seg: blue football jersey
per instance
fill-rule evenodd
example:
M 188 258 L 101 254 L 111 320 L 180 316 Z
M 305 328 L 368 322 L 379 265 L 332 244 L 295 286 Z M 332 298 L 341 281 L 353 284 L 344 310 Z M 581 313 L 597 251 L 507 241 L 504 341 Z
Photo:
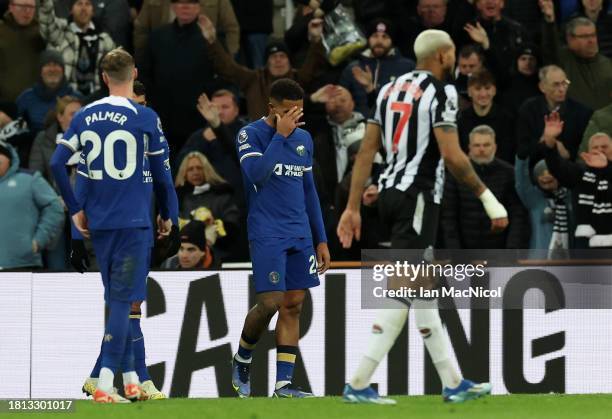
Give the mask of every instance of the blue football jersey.
M 169 171 L 169 149 L 162 130 L 161 123 L 156 113 L 151 109 L 137 104 L 123 97 L 109 96 L 84 107 L 75 115 L 69 128 L 58 143 L 81 153 L 77 170 L 76 193 L 78 202 L 87 214 L 89 229 L 100 230 L 145 227 L 151 227 L 151 210 L 153 183 L 154 176 L 151 171 L 149 160 L 150 156 L 164 159 L 165 169 Z
M 307 131 L 297 128 L 287 139 L 277 134 L 275 129 L 267 124 L 263 118 L 242 128 L 237 135 L 236 144 L 247 197 L 248 213 L 247 224 L 249 240 L 264 238 L 311 238 L 312 236 L 305 195 L 305 179 L 312 181 L 313 143 L 311 136 Z M 266 164 L 248 167 L 256 159 L 261 159 L 265 152 L 267 160 Z

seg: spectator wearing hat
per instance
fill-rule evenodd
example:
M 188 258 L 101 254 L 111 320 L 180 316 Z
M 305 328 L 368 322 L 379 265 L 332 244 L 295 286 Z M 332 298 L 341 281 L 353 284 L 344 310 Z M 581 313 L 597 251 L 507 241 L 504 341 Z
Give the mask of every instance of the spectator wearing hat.
M 534 45 L 526 44 L 520 49 L 509 81 L 505 85 L 500 95 L 500 103 L 516 117 L 518 110 L 524 101 L 530 98 L 541 94 L 538 85 L 538 72 L 540 59 L 538 58 L 538 54 Z
M 63 57 L 65 77 L 72 88 L 84 96 L 91 94 L 100 87 L 100 80 L 98 76 L 99 65 L 103 56 L 116 46 L 109 34 L 94 24 L 93 19 L 95 10 L 92 0 L 72 0 L 70 20 L 56 17 L 52 0 L 42 0 L 39 12 L 40 29 L 42 37 L 47 41 L 49 49 L 57 50 Z
M 544 20 L 543 37 L 542 41 L 543 59 L 546 64 L 555 64 L 564 69 L 570 82 L 568 96 L 594 110 L 604 107 L 612 102 L 610 94 L 612 90 L 612 60 L 600 53 L 596 26 L 590 19 L 583 17 L 577 17 L 568 22 L 565 28 L 565 36 L 567 47 L 561 45 L 556 25 L 555 8 L 552 0 L 539 0 Z
M 519 110 L 517 122 L 517 154 L 521 160 L 529 157 L 533 165 L 544 157 L 545 148 L 540 142 L 545 130 L 545 119 L 550 113 L 557 112 L 564 123 L 562 131 L 558 137 L 557 145 L 561 154 L 566 158 L 576 160 L 581 139 L 593 112 L 582 104 L 572 99 L 567 95 L 569 83 L 566 74 L 560 67 L 553 65 L 543 67 L 539 71 L 539 88 L 543 94 L 526 100 Z
M 144 58 L 144 53 L 147 49 L 150 35 L 156 29 L 172 22 L 182 11 L 177 12 L 176 6 L 171 3 L 186 3 L 179 8 L 193 7 L 187 3 L 199 3 L 201 12 L 209 18 L 213 26 L 218 30 L 223 45 L 233 57 L 240 49 L 240 27 L 230 0 L 144 0 L 140 11 L 134 22 L 134 42 L 135 56 L 137 64 Z M 251 1 L 255 5 L 259 5 L 259 1 Z
M 39 26 L 36 17 L 36 0 L 10 0 L 8 10 L 0 21 L 0 71 L 0 101 L 8 101 L 13 102 L 22 91 L 36 82 L 38 75 L 38 62 L 40 54 L 45 49 L 45 43 L 40 34 Z
M 515 191 L 514 169 L 511 164 L 496 158 L 496 132 L 489 125 L 480 125 L 473 128 L 469 133 L 469 148 L 468 155 L 474 170 L 482 181 L 488 186 L 495 195 L 500 197 L 502 203 L 508 212 L 509 227 L 501 232 L 491 232 L 490 221 L 480 202 L 469 188 L 458 182 L 451 174 L 447 174 L 441 212 L 441 226 L 445 249 L 523 249 L 527 245 L 529 228 L 527 214 Z
M 24 118 L 28 125 L 31 134 L 35 135 L 44 128 L 44 122 L 48 113 L 56 104 L 58 98 L 69 95 L 74 96 L 79 96 L 79 93 L 74 90 L 67 82 L 64 73 L 64 63 L 61 55 L 56 51 L 49 50 L 42 53 L 40 59 L 40 74 L 39 81 L 33 86 L 21 93 L 16 102 L 17 103 L 19 115 Z
M 414 61 L 404 57 L 400 53 L 394 46 L 393 41 L 394 33 L 390 22 L 385 19 L 374 19 L 368 26 L 366 33 L 368 45 L 367 49 L 362 52 L 355 61 L 351 62 L 344 70 L 340 78 L 339 84 L 348 89 L 352 96 L 355 103 L 355 110 L 364 115 L 369 115 L 368 95 L 376 95 L 381 87 L 401 75 L 412 71 L 415 67 Z
M 164 261 L 162 265 L 163 269 L 183 270 L 192 269 L 197 269 L 218 268 L 220 264 L 215 258 L 211 248 L 210 237 L 210 226 L 201 221 L 192 220 L 183 227 L 180 231 L 180 238 L 181 244 L 178 253 Z
M 0 193 L 2 205 L 0 205 L 0 263 L 0 269 L 34 269 L 43 267 L 41 251 L 53 244 L 62 231 L 64 220 L 64 215 L 59 198 L 50 186 L 38 172 L 30 172 L 19 169 L 19 158 L 15 149 L 7 143 L 0 142 Z
M 461 146 L 467 153 L 469 150 L 470 134 L 475 127 L 485 125 L 491 127 L 495 133 L 496 149 L 496 157 L 512 165 L 515 157 L 516 145 L 514 122 L 512 114 L 500 105 L 494 102 L 497 91 L 495 80 L 490 72 L 485 69 L 471 75 L 468 81 L 468 95 L 471 101 L 471 105 L 460 112 L 458 119 L 458 127 Z
M 325 51 L 321 42 L 322 32 L 322 22 L 310 21 L 308 36 L 310 43 L 308 54 L 303 66 L 299 69 L 292 68 L 287 47 L 284 42 L 275 40 L 269 43 L 265 52 L 266 67 L 254 70 L 238 64 L 223 48 L 217 39 L 215 29 L 211 22 L 206 16 L 201 16 L 199 22 L 202 35 L 208 40 L 210 57 L 218 74 L 222 77 L 236 84 L 245 95 L 249 120 L 257 120 L 268 113 L 269 91 L 270 85 L 276 80 L 282 78 L 289 78 L 296 81 L 307 91 L 311 83 L 326 62 Z
M 160 117 L 166 137 L 171 147 L 178 151 L 193 132 L 201 127 L 201 117 L 196 108 L 199 96 L 203 93 L 211 94 L 215 89 L 214 80 L 215 74 L 211 49 L 202 35 L 198 25 L 198 18 L 202 12 L 200 3 L 196 1 L 181 2 L 173 1 L 171 6 L 176 18 L 170 23 L 160 26 L 150 34 L 143 60 L 139 65 L 140 77 L 147 88 L 148 100 Z

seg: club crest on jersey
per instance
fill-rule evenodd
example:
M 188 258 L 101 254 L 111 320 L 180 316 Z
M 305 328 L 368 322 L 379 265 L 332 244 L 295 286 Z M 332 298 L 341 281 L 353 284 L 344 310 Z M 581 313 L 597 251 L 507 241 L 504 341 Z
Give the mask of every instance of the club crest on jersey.
M 297 155 L 304 156 L 305 154 L 305 150 L 306 152 L 304 145 L 300 145 L 296 147 L 296 152 L 299 154 Z
M 239 133 L 238 137 L 238 141 L 241 145 L 242 144 L 247 141 L 248 137 L 246 130 L 241 130 Z
M 274 271 L 273 271 L 269 273 L 269 281 L 273 284 L 277 284 L 280 280 L 280 275 L 278 272 Z

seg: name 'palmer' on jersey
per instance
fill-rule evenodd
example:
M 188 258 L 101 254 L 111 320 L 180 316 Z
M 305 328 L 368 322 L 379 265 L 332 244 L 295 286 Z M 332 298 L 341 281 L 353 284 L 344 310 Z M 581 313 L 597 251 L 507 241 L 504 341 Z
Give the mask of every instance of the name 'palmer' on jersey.
M 384 171 L 379 180 L 379 190 L 395 188 L 404 192 L 410 189 L 421 190 L 433 190 L 434 202 L 440 203 L 442 197 L 444 182 L 444 162 L 440 155 L 433 128 L 446 125 L 455 127 L 458 108 L 457 93 L 454 86 L 444 84 L 427 71 L 416 70 L 401 76 L 382 87 L 377 98 L 375 110 L 369 121 L 380 125 L 381 129 L 383 146 L 386 154 Z

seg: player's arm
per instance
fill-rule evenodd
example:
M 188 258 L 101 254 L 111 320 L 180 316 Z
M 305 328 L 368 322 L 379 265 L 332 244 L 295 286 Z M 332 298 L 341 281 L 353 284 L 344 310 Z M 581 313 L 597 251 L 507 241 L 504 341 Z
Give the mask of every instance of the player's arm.
M 370 177 L 375 156 L 381 145 L 381 132 L 380 125 L 374 121 L 369 121 L 366 127 L 366 132 L 355 160 L 351 177 L 351 184 L 347 206 L 342 215 L 338 224 L 337 230 L 337 234 L 341 243 L 344 248 L 350 248 L 354 236 L 359 241 L 360 235 L 361 220 L 360 213 L 361 199 L 366 181 Z
M 167 145 L 164 141 L 162 148 L 148 152 L 148 158 L 153 180 L 153 188 L 160 211 L 160 215 L 163 220 L 171 220 L 173 225 L 178 226 L 178 201 L 171 174 L 169 159 L 169 150 Z
M 492 231 L 499 231 L 504 230 L 508 223 L 507 219 L 508 215 L 506 210 L 493 194 L 480 179 L 474 170 L 472 164 L 459 145 L 459 139 L 456 127 L 451 125 L 443 125 L 434 128 L 434 134 L 436 138 L 441 155 L 447 167 L 457 181 L 463 184 L 471 190 L 481 201 L 487 214 L 492 221 Z
M 317 251 L 317 259 L 319 273 L 323 273 L 330 267 L 330 256 L 327 244 L 327 240 L 320 203 L 316 189 L 311 165 L 305 169 L 304 178 L 304 191 L 306 210 Z
M 82 209 L 76 199 L 70 184 L 68 173 L 66 169 L 66 164 L 72 155 L 80 150 L 80 145 L 78 141 L 78 137 L 71 126 L 61 139 L 57 140 L 57 146 L 51 158 L 50 163 L 51 170 L 60 191 L 60 193 L 72 217 Z
M 248 134 L 246 130 L 241 130 L 238 135 L 238 156 L 240 164 L 249 181 L 256 186 L 260 186 L 266 183 L 273 171 L 275 166 L 280 159 L 283 147 L 284 137 L 278 133 L 274 134 L 267 148 L 263 152 L 259 147 L 256 139 L 246 142 L 240 143 L 240 136 L 243 132 Z

